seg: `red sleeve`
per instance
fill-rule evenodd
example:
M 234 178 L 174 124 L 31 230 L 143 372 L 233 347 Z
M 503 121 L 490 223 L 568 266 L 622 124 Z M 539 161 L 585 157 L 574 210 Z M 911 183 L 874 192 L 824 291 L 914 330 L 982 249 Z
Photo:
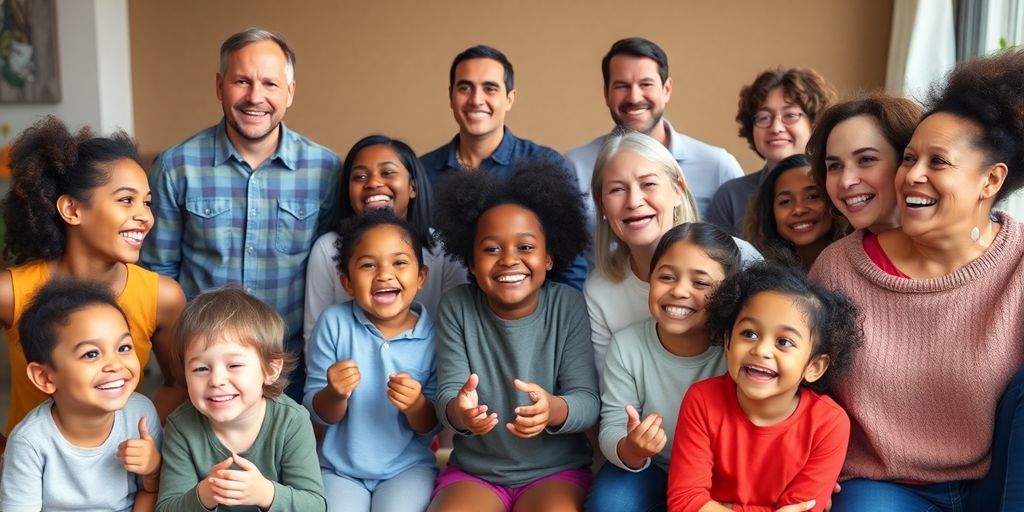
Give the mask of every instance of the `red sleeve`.
M 709 428 L 707 404 L 702 391 L 708 387 L 697 384 L 689 388 L 681 405 L 671 452 L 667 494 L 669 512 L 696 512 L 712 499 L 710 493 L 714 461 L 712 441 Z
M 780 496 L 777 507 L 804 502 L 812 499 L 817 500 L 813 512 L 823 511 L 831 496 L 846 457 L 850 432 L 850 422 L 846 413 L 837 405 L 833 403 L 829 406 L 821 403 L 814 413 L 809 415 L 807 420 L 822 426 L 815 430 L 815 439 L 806 463 L 802 469 L 789 484 Z

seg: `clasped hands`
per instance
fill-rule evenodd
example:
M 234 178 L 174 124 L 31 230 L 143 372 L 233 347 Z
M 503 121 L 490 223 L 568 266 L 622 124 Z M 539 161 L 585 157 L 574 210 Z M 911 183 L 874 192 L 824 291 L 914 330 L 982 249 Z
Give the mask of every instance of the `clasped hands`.
M 516 407 L 514 420 L 506 423 L 505 427 L 515 436 L 526 439 L 539 435 L 548 426 L 551 419 L 551 409 L 552 401 L 557 399 L 537 384 L 514 379 L 513 384 L 516 389 L 526 394 L 532 404 Z M 470 375 L 453 402 L 453 413 L 465 429 L 476 435 L 485 435 L 499 424 L 497 413 L 488 413 L 488 405 L 480 404 L 477 389 L 479 378 L 475 373 Z

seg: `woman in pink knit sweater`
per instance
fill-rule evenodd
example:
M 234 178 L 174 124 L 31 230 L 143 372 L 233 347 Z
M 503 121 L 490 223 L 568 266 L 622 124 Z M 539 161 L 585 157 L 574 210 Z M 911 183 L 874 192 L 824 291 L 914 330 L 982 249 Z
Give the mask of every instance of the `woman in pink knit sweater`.
M 833 511 L 1024 510 L 1024 372 L 1024 225 L 1003 213 L 991 211 L 995 202 L 1024 185 L 1024 52 L 1014 51 L 963 63 L 953 71 L 944 87 L 932 90 L 925 115 L 906 148 L 894 182 L 903 227 L 869 236 L 860 230 L 824 250 L 810 274 L 826 286 L 843 291 L 859 303 L 865 316 L 865 341 L 847 378 L 835 387 L 835 397 L 848 411 L 852 424 L 850 446 L 842 475 L 843 491 L 833 497 Z

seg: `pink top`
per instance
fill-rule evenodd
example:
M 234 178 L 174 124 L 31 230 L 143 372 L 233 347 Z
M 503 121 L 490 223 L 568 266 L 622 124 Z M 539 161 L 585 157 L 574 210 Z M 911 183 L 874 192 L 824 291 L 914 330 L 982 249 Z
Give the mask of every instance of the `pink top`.
M 865 345 L 856 353 L 851 372 L 835 387 L 835 396 L 850 416 L 852 427 L 849 453 L 840 479 L 855 478 L 932 482 L 974 479 L 984 476 L 989 468 L 996 406 L 1011 378 L 1024 363 L 1024 226 L 1006 215 L 997 213 L 1001 228 L 986 253 L 960 269 L 943 277 L 928 279 L 905 279 L 886 274 L 864 251 L 863 232 L 855 232 L 825 249 L 811 269 L 811 278 L 828 287 L 846 292 L 861 306 L 864 317 Z

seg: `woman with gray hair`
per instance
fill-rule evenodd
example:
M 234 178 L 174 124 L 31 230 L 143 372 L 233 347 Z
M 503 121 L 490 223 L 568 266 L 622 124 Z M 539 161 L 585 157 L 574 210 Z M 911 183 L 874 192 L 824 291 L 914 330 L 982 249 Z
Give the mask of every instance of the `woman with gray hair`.
M 613 333 L 649 316 L 647 301 L 649 289 L 648 281 L 652 255 L 662 235 L 676 225 L 700 221 L 695 198 L 687 186 L 681 169 L 671 153 L 658 141 L 640 133 L 610 136 L 596 159 L 591 191 L 597 214 L 595 244 L 595 268 L 585 281 L 584 290 L 590 316 L 596 363 L 599 377 L 603 375 L 605 354 Z M 745 262 L 762 258 L 756 250 L 744 240 L 734 239 L 739 246 Z
M 602 384 L 601 447 L 608 460 L 599 472 L 585 503 L 585 510 L 648 510 L 651 505 L 664 508 L 667 473 L 663 463 L 652 465 L 650 457 L 637 469 L 622 459 L 619 447 L 623 438 L 621 429 L 631 430 L 627 416 L 637 414 L 656 417 L 670 409 L 674 417 L 685 390 L 665 381 L 664 396 L 678 395 L 675 407 L 664 405 L 672 400 L 645 402 L 655 394 L 626 382 L 634 378 L 624 374 L 622 361 L 614 356 L 605 382 L 605 356 L 610 346 L 618 354 L 643 352 L 643 338 L 615 333 L 651 317 L 648 301 L 652 261 L 660 240 L 676 225 L 699 222 L 697 204 L 675 159 L 661 143 L 643 134 L 630 133 L 609 138 L 597 158 L 592 181 L 592 193 L 597 211 L 595 253 L 596 267 L 585 282 L 584 289 L 591 325 L 597 368 Z M 704 366 L 718 355 L 707 352 L 690 356 L 680 356 L 661 345 L 659 353 L 673 364 Z M 745 261 L 761 257 L 748 243 L 733 238 Z M 717 232 L 727 241 L 731 238 L 719 229 L 707 224 L 693 224 Z M 671 437 L 675 429 L 665 428 L 664 433 Z M 623 403 L 634 410 L 628 413 Z

